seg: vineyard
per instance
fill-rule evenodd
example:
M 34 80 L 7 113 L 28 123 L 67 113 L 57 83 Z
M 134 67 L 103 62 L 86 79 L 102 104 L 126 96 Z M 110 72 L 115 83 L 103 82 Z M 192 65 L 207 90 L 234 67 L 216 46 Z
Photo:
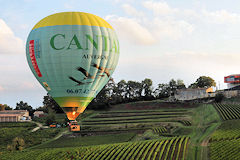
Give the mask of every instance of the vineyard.
M 116 111 L 101 112 L 97 114 L 96 114 L 84 119 L 82 122 L 82 126 L 85 127 L 93 126 L 108 125 L 122 125 L 129 124 L 127 125 L 144 124 L 154 123 L 165 122 L 170 122 L 185 123 L 180 120 L 190 116 L 188 110 L 184 109 L 167 109 L 163 110 L 132 110 L 122 111 L 124 110 Z
M 240 151 L 240 120 L 230 120 L 228 121 L 224 121 L 219 128 L 215 131 L 211 137 L 210 142 L 210 156 L 212 160 L 224 160 L 229 159 L 233 160 L 235 159 L 239 159 L 240 155 L 239 149 Z
M 226 104 L 215 103 L 214 106 L 223 120 L 229 120 L 236 119 L 240 119 L 240 105 Z
M 71 133 L 65 128 L 58 129 L 56 128 L 39 130 L 33 133 L 30 132 L 34 125 L 32 124 L 2 124 L 0 131 L 6 137 L 0 137 L 0 141 L 4 143 L 0 152 L 1 159 L 32 159 L 33 155 L 35 159 L 65 159 L 98 160 L 133 160 L 137 159 L 148 160 L 152 160 L 156 159 L 163 160 L 205 159 L 210 158 L 214 160 L 223 157 L 229 156 L 234 159 L 239 147 L 231 148 L 231 146 L 221 152 L 222 146 L 231 144 L 238 145 L 239 143 L 240 120 L 235 119 L 237 115 L 237 111 L 227 111 L 231 107 L 220 104 L 202 104 L 187 108 L 172 107 L 166 108 L 162 107 L 160 108 L 155 104 L 155 109 L 146 109 L 147 106 L 141 109 L 132 109 L 135 105 L 128 110 L 113 109 L 109 110 L 94 111 L 90 110 L 81 115 L 78 119 L 81 126 L 81 131 L 77 133 Z M 6 145 L 11 143 L 12 139 L 17 136 L 23 138 L 26 144 L 23 151 L 16 151 L 10 152 L 6 150 Z M 221 120 L 220 113 L 229 119 L 230 115 L 226 116 L 228 114 L 233 113 L 233 120 Z M 64 115 L 62 114 L 57 116 L 57 122 L 60 122 Z M 44 119 L 38 118 L 37 122 L 44 122 Z M 238 107 L 232 106 L 236 109 Z
M 157 134 L 161 135 L 163 133 L 167 133 L 167 131 L 166 127 L 160 127 L 156 128 L 152 128 L 152 129 L 155 134 Z
M 137 159 L 148 160 L 153 160 L 157 159 L 166 160 L 172 159 L 171 160 L 185 159 L 186 151 L 189 141 L 189 137 L 183 137 L 179 138 L 174 138 L 162 140 L 154 140 L 134 142 L 120 143 L 111 144 L 76 148 L 49 149 L 48 150 L 40 149 L 33 150 L 26 152 L 17 152 L 13 154 L 7 153 L 2 154 L 1 157 L 4 160 L 12 159 L 16 160 L 21 159 L 27 160 L 32 158 L 34 155 L 34 159 L 38 160 L 45 159 L 67 159 L 96 160 L 133 160 Z

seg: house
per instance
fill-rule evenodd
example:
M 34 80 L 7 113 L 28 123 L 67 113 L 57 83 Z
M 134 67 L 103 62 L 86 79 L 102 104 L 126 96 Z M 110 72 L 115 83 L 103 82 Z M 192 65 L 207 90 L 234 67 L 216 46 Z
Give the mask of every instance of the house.
M 5 111 L 0 111 L 0 122 L 19 122 L 30 121 L 31 119 L 30 115 L 29 117 L 29 112 L 26 110 L 3 110 Z
M 44 112 L 42 111 L 35 111 L 34 113 L 34 117 L 44 117 Z
M 212 88 L 194 88 L 196 89 L 191 88 L 187 88 L 185 89 L 178 89 L 175 94 L 174 97 L 177 100 L 181 101 L 190 100 L 206 98 L 211 97 L 215 97 L 215 94 L 217 93 L 214 93 Z

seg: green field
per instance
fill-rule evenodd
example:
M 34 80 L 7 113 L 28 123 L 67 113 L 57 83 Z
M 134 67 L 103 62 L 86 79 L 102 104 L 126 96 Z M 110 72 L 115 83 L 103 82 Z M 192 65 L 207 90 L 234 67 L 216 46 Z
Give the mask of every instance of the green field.
M 231 120 L 227 121 L 224 121 L 219 127 L 212 135 L 210 141 L 210 156 L 212 160 L 223 160 L 228 158 L 231 159 L 239 159 L 240 155 L 240 151 L 239 153 L 240 147 L 240 120 Z
M 114 159 L 112 160 L 119 159 L 133 160 L 138 159 L 162 159 L 166 160 L 171 159 L 184 159 L 186 154 L 186 149 L 188 144 L 189 138 L 185 137 L 180 138 L 176 138 L 161 140 L 155 140 L 135 142 L 119 143 L 86 147 L 65 148 L 57 149 L 36 149 L 29 151 L 16 152 L 12 154 L 10 153 L 5 153 L 0 156 L 4 160 L 11 159 L 18 160 L 22 159 L 26 160 L 30 160 L 34 157 L 35 160 L 48 159 L 78 159 L 85 160 L 90 159 L 88 160 L 97 159 L 101 160 Z
M 37 147 L 35 147 L 39 149 L 50 148 L 55 148 L 72 147 L 76 147 L 93 145 L 106 144 L 112 143 L 127 142 L 131 140 L 136 134 L 134 133 L 122 133 L 120 134 L 110 134 L 102 135 L 90 136 L 86 136 L 80 137 L 82 136 L 74 137 L 64 137 L 64 136 L 56 140 L 49 143 L 44 144 Z
M 220 104 L 175 104 L 169 103 L 169 105 L 161 103 L 157 101 L 151 101 L 149 102 L 141 102 L 125 104 L 114 106 L 111 110 L 101 111 L 93 111 L 89 110 L 81 115 L 78 120 L 82 130 L 78 133 L 71 133 L 65 128 L 42 129 L 32 133 L 31 130 L 36 126 L 32 123 L 0 123 L 0 148 L 1 146 L 0 157 L 3 159 L 31 159 L 34 155 L 34 159 L 76 159 L 103 160 L 107 159 L 111 160 L 120 159 L 132 160 L 139 159 L 152 160 L 156 159 L 167 160 L 176 160 L 180 159 L 195 160 L 205 160 L 209 159 L 216 160 L 223 160 L 228 158 L 235 159 L 239 158 L 240 132 L 240 122 L 238 112 L 240 105 Z M 22 137 L 26 143 L 23 151 L 14 151 L 10 152 L 6 150 L 6 146 L 16 137 Z M 64 114 L 56 115 L 58 123 L 63 122 Z M 44 118 L 38 118 L 37 122 L 44 122 Z
M 10 123 L 0 123 L 0 147 L 1 151 L 6 150 L 7 144 L 11 144 L 12 140 L 16 137 L 23 138 L 25 142 L 25 146 L 26 148 L 31 147 L 35 145 L 37 145 L 49 140 L 56 136 L 62 129 L 58 129 L 54 128 L 52 129 L 38 130 L 35 132 L 31 132 L 32 129 L 36 127 L 36 124 L 32 123 L 24 122 L 15 123 L 12 123 L 8 122 Z

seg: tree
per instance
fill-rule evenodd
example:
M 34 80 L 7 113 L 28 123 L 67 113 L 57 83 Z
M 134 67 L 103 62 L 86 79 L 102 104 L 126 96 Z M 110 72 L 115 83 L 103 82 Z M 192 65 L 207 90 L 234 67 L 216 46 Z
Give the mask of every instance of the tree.
M 142 84 L 140 82 L 134 81 L 128 81 L 127 84 L 127 89 L 126 93 L 127 91 L 127 96 L 129 101 L 135 101 L 140 99 L 141 97 L 142 89 L 143 91 Z
M 6 104 L 0 104 L 0 111 L 7 110 L 12 110 L 12 108 Z
M 153 98 L 152 94 L 153 90 L 152 85 L 152 80 L 147 78 L 145 78 L 142 82 L 143 95 L 145 100 L 152 99 Z
M 169 82 L 170 94 L 170 95 L 174 95 L 176 91 L 177 87 L 177 82 L 173 79 L 172 78 Z
M 158 87 L 153 91 L 155 92 L 153 92 L 156 98 L 165 98 L 170 96 L 170 89 L 169 84 L 160 83 L 159 85 L 158 83 Z
M 97 95 L 89 105 L 89 108 L 94 109 L 106 109 L 110 107 L 110 102 L 112 94 L 112 87 L 113 79 L 110 79 L 108 82 L 103 88 Z
M 176 82 L 177 88 L 178 89 L 182 89 L 186 88 L 186 87 L 183 80 L 179 79 L 178 78 Z
M 217 93 L 215 97 L 215 102 L 220 103 L 224 98 L 224 97 L 223 93 Z
M 39 111 L 43 111 L 44 113 L 48 113 L 48 109 L 47 106 L 41 106 L 37 108 L 34 110 Z
M 192 89 L 198 88 L 198 87 L 196 82 L 193 83 L 188 86 L 188 88 L 194 88 Z
M 56 118 L 55 111 L 49 107 L 48 110 L 48 114 L 46 118 L 46 123 L 45 121 L 46 125 L 49 125 L 56 122 Z
M 48 108 L 49 107 L 55 111 L 57 113 L 64 113 L 60 106 L 56 103 L 54 99 L 47 93 L 47 94 L 48 95 L 44 96 L 43 101 L 43 105 L 47 107 Z
M 32 116 L 34 111 L 32 107 L 25 102 L 21 101 L 18 103 L 16 103 L 16 106 L 15 110 L 25 110 L 29 111 L 29 115 Z
M 196 81 L 197 86 L 200 88 L 208 88 L 214 86 L 215 87 L 216 86 L 216 82 L 210 77 L 204 76 L 200 76 Z
M 125 94 L 124 94 L 126 90 L 126 82 L 123 80 L 122 80 L 116 84 L 115 83 L 115 87 L 113 89 L 113 93 L 114 93 L 112 97 L 114 99 L 115 103 L 116 104 L 124 102 Z

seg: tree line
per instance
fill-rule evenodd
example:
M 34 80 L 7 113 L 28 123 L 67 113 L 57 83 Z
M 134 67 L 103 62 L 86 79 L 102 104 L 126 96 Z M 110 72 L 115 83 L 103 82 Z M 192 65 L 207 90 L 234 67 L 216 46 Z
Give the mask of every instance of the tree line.
M 167 98 L 174 95 L 177 89 L 183 89 L 187 88 L 183 80 L 179 79 L 176 80 L 172 79 L 167 83 L 159 83 L 154 89 L 152 79 L 146 78 L 141 81 L 134 81 L 130 80 L 128 81 L 122 80 L 117 83 L 111 78 L 105 86 L 93 100 L 88 107 L 90 109 L 104 109 L 108 108 L 112 105 L 131 102 L 140 101 L 145 101 L 159 99 Z M 35 110 L 43 111 L 47 113 L 50 109 L 58 113 L 62 113 L 63 112 L 59 105 L 55 102 L 51 96 L 47 94 L 47 95 L 43 97 L 43 106 L 34 109 L 29 105 L 25 102 L 21 101 L 18 104 L 17 102 L 15 110 L 28 110 L 31 116 Z M 215 81 L 210 77 L 204 76 L 200 76 L 196 81 L 188 86 L 188 88 L 207 88 L 212 86 L 216 86 Z M 7 105 L 1 105 L 0 103 L 0 107 L 4 106 L 6 110 L 7 109 L 13 109 Z

